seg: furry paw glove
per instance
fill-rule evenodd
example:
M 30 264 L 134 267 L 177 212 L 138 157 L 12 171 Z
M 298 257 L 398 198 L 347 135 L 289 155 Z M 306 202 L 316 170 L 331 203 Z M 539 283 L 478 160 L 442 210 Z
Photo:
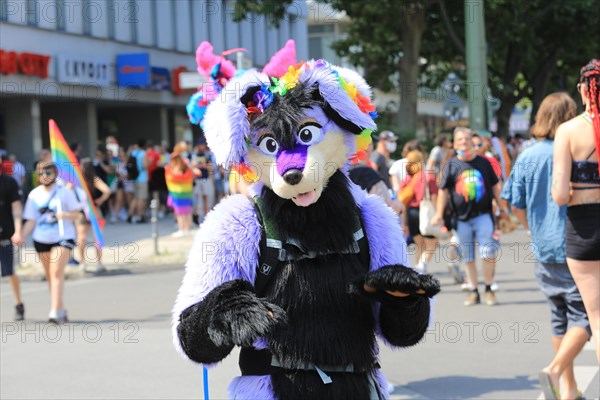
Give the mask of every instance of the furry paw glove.
M 379 301 L 388 304 L 412 300 L 416 297 L 432 297 L 440 292 L 440 285 L 438 280 L 431 275 L 421 275 L 412 269 L 399 265 L 390 265 L 368 273 L 350 284 L 350 292 L 370 299 Z M 395 297 L 385 291 L 397 291 L 410 294 L 406 297 Z M 376 292 L 372 293 L 364 291 L 364 284 L 376 289 Z M 421 290 L 425 293 L 416 293 Z
M 212 362 L 219 361 L 229 353 L 234 345 L 243 346 L 251 346 L 256 339 L 267 336 L 277 327 L 283 325 L 287 320 L 286 313 L 282 308 L 256 296 L 252 285 L 244 280 L 233 280 L 222 284 L 214 289 L 200 302 L 184 311 L 181 315 L 181 321 L 178 327 L 179 336 L 182 347 L 191 359 L 200 362 Z M 193 349 L 207 354 L 189 354 L 188 349 Z

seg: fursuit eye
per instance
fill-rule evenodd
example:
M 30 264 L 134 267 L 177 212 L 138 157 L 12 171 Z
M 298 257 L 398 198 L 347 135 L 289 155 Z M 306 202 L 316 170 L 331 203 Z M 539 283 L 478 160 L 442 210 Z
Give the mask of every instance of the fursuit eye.
M 316 141 L 320 139 L 322 133 L 320 125 L 314 125 L 306 125 L 301 128 L 297 134 L 298 139 L 301 144 L 307 145 L 311 145 Z
M 279 145 L 275 139 L 271 137 L 267 136 L 262 138 L 258 144 L 258 146 L 261 151 L 262 152 L 267 155 L 276 155 L 279 149 Z

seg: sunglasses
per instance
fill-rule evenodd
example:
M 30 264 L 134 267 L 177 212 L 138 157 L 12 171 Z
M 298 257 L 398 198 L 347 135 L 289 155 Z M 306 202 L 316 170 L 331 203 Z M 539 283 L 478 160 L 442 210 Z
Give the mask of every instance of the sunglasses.
M 38 176 L 44 176 L 49 177 L 55 174 L 53 170 L 44 170 L 40 172 L 38 172 Z
M 477 144 L 474 145 L 477 147 L 481 147 L 484 145 L 481 143 Z

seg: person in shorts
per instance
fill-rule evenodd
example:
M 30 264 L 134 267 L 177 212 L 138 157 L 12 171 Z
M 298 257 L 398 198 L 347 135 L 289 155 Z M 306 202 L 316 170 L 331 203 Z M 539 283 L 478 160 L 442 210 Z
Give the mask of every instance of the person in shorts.
M 19 186 L 16 180 L 10 175 L 4 173 L 4 168 L 2 168 L 2 158 L 0 155 L 0 256 L 1 276 L 9 278 L 13 292 L 15 301 L 15 320 L 19 321 L 24 319 L 24 306 L 21 299 L 20 284 L 19 278 L 14 272 L 14 249 L 13 244 L 21 243 L 22 211 L 22 206 L 20 196 Z
M 500 182 L 489 161 L 474 153 L 471 130 L 463 127 L 456 129 L 454 133 L 454 145 L 457 155 L 448 162 L 444 168 L 438 194 L 438 203 L 436 209 L 436 214 L 431 221 L 433 225 L 442 223 L 446 206 L 449 202 L 452 210 L 457 218 L 457 235 L 459 239 L 461 256 L 467 267 L 467 274 L 473 289 L 465 302 L 465 306 L 472 306 L 481 302 L 478 290 L 478 280 L 475 262 L 475 242 L 477 242 L 483 263 L 485 290 L 485 304 L 490 305 L 498 304 L 495 294 L 491 288 L 496 261 L 496 256 L 499 244 L 493 237 L 494 229 L 494 222 L 492 214 L 492 199 L 500 205 Z M 501 209 L 501 218 L 507 218 L 506 210 Z
M 23 217 L 27 220 L 21 233 L 24 240 L 31 232 L 35 250 L 41 259 L 49 285 L 51 300 L 51 307 L 49 315 L 49 322 L 59 324 L 67 322 L 67 313 L 63 303 L 64 279 L 64 268 L 75 245 L 76 231 L 74 220 L 79 218 L 81 207 L 75 196 L 74 192 L 63 185 L 57 183 L 58 171 L 56 165 L 52 163 L 39 163 L 37 173 L 41 184 L 31 191 L 26 202 Z
M 516 217 L 525 228 L 530 230 L 531 239 L 536 257 L 535 274 L 537 281 L 549 304 L 551 312 L 552 340 L 555 351 L 555 355 L 549 365 L 542 370 L 540 377 L 542 386 L 548 393 L 548 397 L 556 397 L 554 388 L 560 391 L 559 384 L 562 377 L 562 391 L 560 398 L 571 399 L 579 397 L 579 392 L 573 369 L 574 360 L 591 336 L 591 330 L 583 300 L 568 266 L 566 256 L 566 206 L 559 206 L 547 198 L 550 192 L 553 172 L 554 138 L 558 126 L 576 115 L 576 103 L 565 93 L 554 93 L 547 96 L 542 102 L 536 115 L 535 122 L 531 129 L 531 135 L 537 139 L 536 144 L 529 147 L 520 154 L 505 186 L 501 197 L 510 204 Z

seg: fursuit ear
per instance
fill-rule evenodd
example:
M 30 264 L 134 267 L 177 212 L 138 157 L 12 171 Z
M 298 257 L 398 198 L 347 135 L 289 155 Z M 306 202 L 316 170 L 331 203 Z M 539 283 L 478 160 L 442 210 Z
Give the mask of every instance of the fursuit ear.
M 324 103 L 324 112 L 341 128 L 358 135 L 365 129 L 376 130 L 374 119 L 377 115 L 375 108 L 371 102 L 371 89 L 360 75 L 354 71 L 344 68 L 333 66 L 322 60 L 312 60 L 307 63 L 308 67 L 299 79 L 307 86 L 316 88 L 318 93 L 313 93 L 314 99 L 322 99 Z
M 208 107 L 204 121 L 204 131 L 208 145 L 215 156 L 217 163 L 228 167 L 232 165 L 242 163 L 248 150 L 247 141 L 251 134 L 247 110 L 248 101 L 252 99 L 253 94 L 263 85 L 270 85 L 269 78 L 265 75 L 252 70 L 231 80 L 223 89 L 219 95 Z

